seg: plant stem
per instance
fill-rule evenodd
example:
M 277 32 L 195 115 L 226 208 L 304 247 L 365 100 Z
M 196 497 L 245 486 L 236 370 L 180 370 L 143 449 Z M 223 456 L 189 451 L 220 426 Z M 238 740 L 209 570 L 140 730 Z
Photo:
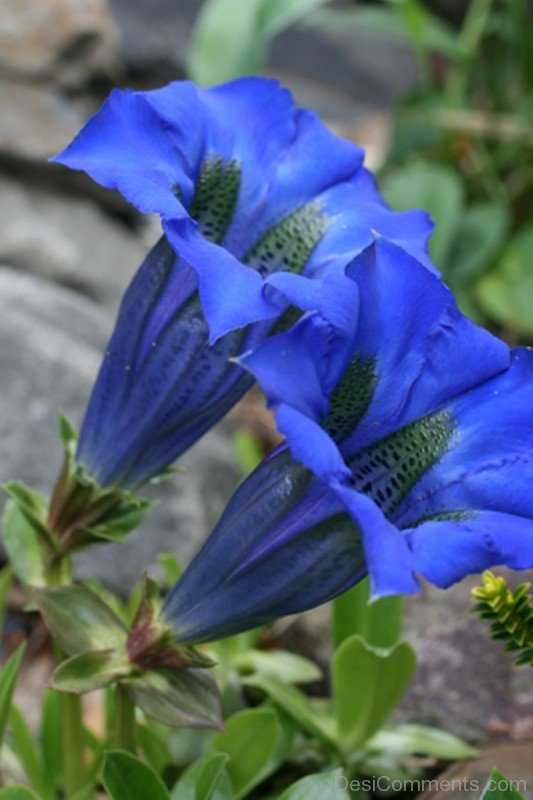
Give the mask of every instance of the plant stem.
M 74 798 L 77 792 L 84 787 L 86 779 L 84 755 L 85 737 L 80 696 L 64 692 L 59 693 L 62 741 L 63 777 L 64 789 L 67 800 Z
M 488 21 L 493 0 L 471 0 L 463 25 L 458 37 L 460 43 L 469 54 L 470 65 L 460 64 L 451 69 L 445 91 L 449 101 L 456 105 L 464 105 L 466 92 L 471 65 L 475 58 Z
M 114 747 L 133 753 L 135 751 L 136 739 L 135 706 L 127 691 L 118 682 L 115 691 L 114 724 Z

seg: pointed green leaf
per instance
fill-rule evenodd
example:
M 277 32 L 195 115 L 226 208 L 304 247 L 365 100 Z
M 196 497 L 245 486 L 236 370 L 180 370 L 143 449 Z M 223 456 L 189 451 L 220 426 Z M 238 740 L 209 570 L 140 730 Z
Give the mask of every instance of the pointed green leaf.
M 445 271 L 445 277 L 453 287 L 467 284 L 478 277 L 491 267 L 494 260 L 505 243 L 509 227 L 509 213 L 506 205 L 493 203 L 480 203 L 466 208 L 461 221 L 456 241 L 449 261 L 449 265 Z
M 335 599 L 332 604 L 332 628 L 334 649 L 338 648 L 345 639 L 354 634 L 358 634 L 371 646 L 382 648 L 392 647 L 398 642 L 402 631 L 403 609 L 403 598 L 399 596 L 386 597 L 370 603 L 369 582 L 367 577 Z
M 43 761 L 42 755 L 22 714 L 16 706 L 12 705 L 9 719 L 11 731 L 11 737 L 10 741 L 11 747 L 31 784 L 39 793 L 44 800 L 55 800 L 56 794 L 54 786 L 50 785 Z
M 182 572 L 182 566 L 177 556 L 173 553 L 163 553 L 158 556 L 158 560 L 164 572 L 166 584 L 171 587 L 179 578 Z
M 310 660 L 293 653 L 279 650 L 263 650 L 251 649 L 237 656 L 233 662 L 233 666 L 240 672 L 244 674 L 251 672 L 276 678 L 285 683 L 305 683 L 320 680 L 322 673 L 318 666 Z
M 183 774 L 171 793 L 171 800 L 216 800 L 217 794 L 221 800 L 225 797 L 219 787 L 227 775 L 224 769 L 228 761 L 228 755 L 224 753 L 207 754 L 194 762 Z M 228 794 L 229 799 L 231 800 L 233 794 Z
M 259 29 L 259 15 L 263 0 L 247 0 L 246 4 L 238 0 L 211 0 L 203 5 L 194 29 L 188 65 L 190 75 L 197 84 L 209 86 L 244 75 L 260 71 L 266 56 L 266 43 Z
M 3 630 L 4 626 L 4 619 L 8 593 L 14 579 L 13 570 L 12 565 L 8 564 L 0 570 L 0 630 Z
M 347 782 L 340 768 L 338 770 L 306 776 L 288 788 L 279 798 L 279 800 L 326 800 L 349 800 L 351 795 L 347 792 L 346 787 Z
M 66 451 L 68 452 L 72 452 L 78 440 L 78 435 L 76 430 L 63 412 L 60 412 L 58 416 L 58 426 L 60 437 Z
M 170 800 L 168 792 L 160 778 L 151 768 L 129 753 L 117 750 L 107 753 L 102 772 L 102 780 L 105 788 L 112 800 Z
M 60 648 L 70 657 L 93 650 L 104 650 L 113 649 L 124 651 L 127 638 L 127 629 L 110 608 L 94 593 L 85 587 L 72 585 L 36 589 L 34 595 L 46 624 Z
M 332 680 L 339 738 L 345 751 L 360 746 L 382 727 L 397 705 L 412 677 L 416 666 L 416 655 L 408 643 L 401 643 L 388 651 L 371 648 L 360 636 L 354 636 L 345 640 L 335 652 L 332 663 Z
M 175 763 L 168 743 L 168 731 L 164 728 L 162 732 L 157 724 L 152 724 L 150 719 L 136 725 L 137 742 L 146 760 L 158 774 L 162 774 L 168 765 Z
M 337 745 L 333 720 L 313 707 L 306 695 L 293 686 L 285 684 L 272 676 L 260 675 L 253 675 L 243 679 L 244 683 L 258 688 L 265 692 L 282 710 L 298 723 L 304 731 L 326 743 L 331 747 L 336 749 Z
M 47 690 L 43 693 L 40 729 L 40 739 L 43 758 L 47 776 L 47 782 L 50 787 L 55 788 L 59 781 L 62 771 L 62 744 L 60 711 L 59 704 L 60 696 L 55 690 Z
M 503 774 L 498 769 L 493 768 L 488 781 L 481 796 L 481 800 L 524 800 L 523 796 Z M 520 781 L 524 786 L 525 790 L 525 781 Z
M 111 649 L 87 652 L 74 656 L 62 662 L 53 673 L 50 685 L 55 690 L 79 694 L 93 691 L 111 684 L 121 678 L 128 676 L 131 672 L 132 666 L 123 654 Z
M 24 642 L 9 658 L 4 665 L 0 673 L 0 747 L 3 742 L 5 731 L 11 708 L 12 697 L 24 655 L 26 647 Z
M 449 761 L 470 758 L 476 755 L 477 750 L 453 734 L 434 728 L 426 726 L 405 724 L 378 731 L 365 745 L 370 750 L 382 751 L 405 757 L 414 754 L 421 754 Z
M 22 512 L 20 507 L 16 501 L 11 499 L 6 503 L 2 519 L 2 537 L 7 554 L 16 576 L 22 585 L 45 586 L 44 552 L 34 527 L 27 517 Z
M 0 790 L 0 800 L 40 800 L 40 798 L 32 791 L 27 787 L 22 785 L 11 785 L 13 786 L 6 787 Z
M 237 799 L 245 796 L 271 773 L 274 764 L 273 760 L 282 734 L 280 725 L 274 709 L 259 708 L 244 710 L 233 715 L 227 723 L 227 730 L 213 738 L 212 748 L 230 757 L 227 767 L 234 793 Z
M 533 273 L 530 262 L 533 245 L 533 224 L 527 224 L 508 243 L 494 268 L 481 277 L 474 285 L 476 299 L 483 311 L 496 321 L 514 331 L 529 335 L 533 335 L 533 305 L 530 300 L 533 295 Z
M 131 694 L 135 702 L 144 712 L 148 716 L 170 727 L 193 727 L 221 729 L 223 722 L 218 687 L 212 675 L 206 669 L 168 670 L 145 670 L 140 676 L 124 679 L 121 683 Z

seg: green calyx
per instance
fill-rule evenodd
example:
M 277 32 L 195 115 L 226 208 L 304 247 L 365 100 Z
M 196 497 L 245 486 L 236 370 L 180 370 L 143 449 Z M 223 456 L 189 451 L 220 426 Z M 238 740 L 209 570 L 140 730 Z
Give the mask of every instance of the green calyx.
M 183 724 L 217 728 L 222 724 L 216 682 L 205 668 L 213 665 L 213 661 L 189 646 L 181 647 L 175 643 L 170 629 L 161 623 L 158 616 L 161 602 L 157 585 L 145 577 L 143 593 L 133 624 L 130 630 L 100 596 L 86 587 L 77 585 L 33 589 L 34 599 L 53 638 L 66 657 L 52 674 L 51 687 L 62 692 L 82 694 L 117 683 L 128 692 L 145 713 L 166 724 L 179 726 Z
M 141 601 L 127 642 L 127 650 L 130 661 L 144 669 L 158 668 L 183 669 L 194 667 L 204 668 L 213 666 L 214 662 L 191 646 L 183 646 L 175 643 L 172 628 L 162 622 L 160 616 L 162 602 L 160 597 L 159 586 L 145 575 Z
M 127 533 L 139 525 L 151 504 L 133 492 L 116 487 L 101 488 L 75 461 L 77 435 L 64 416 L 60 416 L 59 427 L 65 453 L 63 466 L 49 503 L 41 494 L 17 481 L 12 481 L 3 487 L 9 498 L 4 514 L 2 530 L 5 546 L 18 578 L 25 585 L 52 585 L 70 582 L 71 576 L 67 556 L 73 552 L 104 541 L 115 542 L 121 541 Z

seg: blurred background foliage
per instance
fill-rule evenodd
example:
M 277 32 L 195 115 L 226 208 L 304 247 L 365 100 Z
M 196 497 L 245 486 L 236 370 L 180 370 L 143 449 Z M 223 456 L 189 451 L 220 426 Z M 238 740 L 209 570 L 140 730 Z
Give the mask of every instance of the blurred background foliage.
M 206 0 L 198 16 L 189 57 L 189 73 L 196 82 L 207 85 L 254 72 L 268 72 L 269 46 L 274 37 L 291 25 L 347 30 L 363 29 L 407 40 L 416 56 L 420 78 L 418 89 L 399 101 L 392 115 L 389 146 L 377 173 L 386 200 L 398 210 L 421 206 L 429 212 L 437 225 L 430 246 L 432 256 L 465 313 L 504 336 L 512 343 L 533 343 L 533 271 L 530 262 L 533 245 L 533 93 L 533 49 L 530 42 L 533 5 L 529 0 L 473 0 L 452 14 L 440 4 L 411 0 L 378 0 L 350 5 L 316 0 Z

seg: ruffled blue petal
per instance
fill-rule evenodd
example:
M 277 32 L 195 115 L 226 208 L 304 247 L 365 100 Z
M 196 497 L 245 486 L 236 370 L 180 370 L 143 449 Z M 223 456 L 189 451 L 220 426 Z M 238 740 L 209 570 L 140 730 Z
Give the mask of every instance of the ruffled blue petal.
M 210 338 L 211 344 L 227 333 L 257 321 L 275 318 L 280 315 L 280 306 L 267 297 L 263 292 L 264 284 L 260 275 L 242 264 L 226 249 L 204 238 L 196 223 L 187 219 L 179 222 L 169 221 L 164 223 L 164 230 L 172 246 L 197 274 L 199 291 L 205 316 L 209 322 Z
M 533 568 L 533 519 L 496 511 L 480 510 L 461 520 L 447 520 L 427 522 L 405 532 L 411 549 L 416 570 L 427 579 L 441 588 L 446 588 L 470 573 L 476 573 L 495 566 L 506 566 L 517 570 Z
M 184 643 L 209 641 L 260 625 L 280 616 L 297 613 L 325 602 L 344 591 L 364 576 L 365 567 L 358 530 L 350 521 L 333 493 L 290 458 L 287 448 L 282 449 L 263 462 L 234 495 L 215 530 L 168 595 L 163 610 L 163 618 L 173 626 L 177 641 Z
M 376 235 L 397 244 L 432 272 L 439 274 L 429 257 L 427 243 L 434 226 L 427 212 L 417 210 L 402 212 L 392 212 L 380 195 L 374 178 L 370 172 L 364 168 L 357 171 L 350 179 L 332 188 L 318 198 L 331 222 L 326 233 L 314 252 L 309 274 L 319 273 L 336 264 L 342 268 L 373 242 Z
M 275 81 L 258 78 L 245 78 L 210 89 L 199 89 L 188 82 L 177 82 L 150 92 L 115 91 L 67 149 L 54 159 L 72 168 L 84 170 L 104 186 L 118 190 L 142 212 L 158 212 L 165 223 L 165 231 L 176 252 L 198 275 L 199 291 L 213 342 L 226 333 L 253 322 L 275 318 L 281 311 L 264 288 L 262 277 L 284 269 L 322 280 L 325 275 L 341 272 L 348 261 L 371 242 L 373 230 L 401 243 L 432 270 L 427 254 L 427 241 L 432 224 L 423 212 L 393 213 L 384 204 L 369 173 L 362 168 L 363 150 L 331 133 L 313 112 L 297 109 L 289 92 Z
M 51 160 L 77 170 L 83 170 L 104 187 L 117 190 L 142 213 L 154 212 L 164 216 L 179 218 L 187 213 L 178 196 L 188 205 L 194 193 L 196 174 L 199 164 L 191 164 L 189 148 L 202 139 L 202 121 L 196 89 L 192 83 L 171 84 L 164 90 L 157 90 L 172 95 L 176 118 L 180 120 L 181 135 L 169 134 L 168 125 L 149 101 L 150 93 L 139 93 L 128 90 L 113 90 L 98 113 L 92 117 L 69 146 Z
M 284 273 L 273 277 L 273 284 L 284 298 L 304 308 L 317 308 L 316 313 L 307 316 L 290 331 L 270 337 L 253 350 L 240 358 L 239 362 L 258 378 L 271 404 L 283 403 L 307 415 L 312 419 L 321 419 L 328 411 L 328 396 L 338 381 L 351 355 L 354 337 L 357 331 L 358 309 L 358 290 L 354 282 L 342 275 L 333 275 L 320 282 L 314 281 Z

